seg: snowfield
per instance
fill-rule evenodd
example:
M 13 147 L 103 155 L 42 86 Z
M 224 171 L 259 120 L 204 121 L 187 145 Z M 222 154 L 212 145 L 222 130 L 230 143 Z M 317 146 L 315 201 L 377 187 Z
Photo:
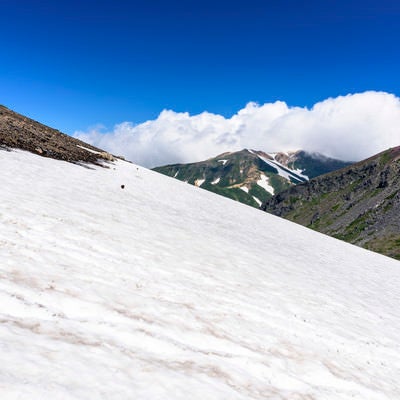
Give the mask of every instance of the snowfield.
M 268 192 L 273 195 L 274 195 L 274 189 L 269 183 L 269 179 L 265 174 L 261 174 L 260 178 L 257 182 L 258 185 L 263 188 Z
M 304 175 L 297 173 L 298 169 L 295 171 L 283 166 L 279 162 L 274 159 L 273 161 L 261 156 L 262 155 L 258 155 L 259 158 L 277 171 L 278 175 L 284 178 L 289 181 L 294 180 L 298 182 L 302 182 L 302 181 L 299 177 L 303 178 L 303 180 L 309 180 L 309 178 L 305 175 Z M 275 154 L 273 157 L 275 158 Z
M 208 399 L 375 400 L 400 399 L 400 262 L 339 241 L 209 192 L 123 161 L 108 164 L 110 168 L 84 167 L 41 157 L 20 151 L 0 151 L 1 185 L 0 200 L 0 398 L 25 400 L 108 399 Z

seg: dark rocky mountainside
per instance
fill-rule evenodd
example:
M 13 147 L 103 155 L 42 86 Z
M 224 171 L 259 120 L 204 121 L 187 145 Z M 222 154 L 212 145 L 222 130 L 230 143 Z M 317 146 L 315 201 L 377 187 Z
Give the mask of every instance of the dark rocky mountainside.
M 154 170 L 161 173 L 235 200 L 259 208 L 263 200 L 296 184 L 306 181 L 310 178 L 349 165 L 350 163 L 329 158 L 322 155 L 303 151 L 291 152 L 267 153 L 259 151 L 245 149 L 237 152 L 227 152 L 204 161 L 186 164 L 174 164 L 154 168 Z
M 395 258 L 400 259 L 400 146 L 383 152 L 370 158 L 345 168 L 313 179 L 308 182 L 294 186 L 265 201 L 262 207 L 263 210 L 288 219 L 321 232 L 360 246 Z
M 16 148 L 29 151 L 45 157 L 48 157 L 75 163 L 88 163 L 101 164 L 101 161 L 110 161 L 114 158 L 112 155 L 88 144 L 78 140 L 40 123 L 10 110 L 4 106 L 0 106 L 0 146 L 4 148 Z

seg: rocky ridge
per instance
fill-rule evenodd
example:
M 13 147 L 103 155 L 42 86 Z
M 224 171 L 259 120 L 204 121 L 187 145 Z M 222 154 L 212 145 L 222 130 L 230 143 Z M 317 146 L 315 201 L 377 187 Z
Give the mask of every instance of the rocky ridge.
M 74 163 L 90 163 L 102 165 L 106 162 L 114 160 L 114 156 L 109 153 L 81 141 L 15 112 L 5 107 L 0 105 L 0 146 L 4 148 L 17 148 L 35 153 L 41 156 L 48 157 Z

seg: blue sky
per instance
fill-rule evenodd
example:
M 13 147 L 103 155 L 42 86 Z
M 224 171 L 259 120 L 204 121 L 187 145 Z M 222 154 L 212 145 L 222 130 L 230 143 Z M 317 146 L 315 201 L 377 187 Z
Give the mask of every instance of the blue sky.
M 163 109 L 196 114 L 205 110 L 230 117 L 252 100 L 261 104 L 281 100 L 292 106 L 310 106 L 326 98 L 369 90 L 385 91 L 396 95 L 400 95 L 400 3 L 396 1 L 321 1 L 267 0 L 229 1 L 92 1 L 22 1 L 0 0 L 1 11 L 0 22 L 2 49 L 0 56 L 0 103 L 70 134 L 97 124 L 103 124 L 108 127 L 123 121 L 137 123 L 156 118 Z

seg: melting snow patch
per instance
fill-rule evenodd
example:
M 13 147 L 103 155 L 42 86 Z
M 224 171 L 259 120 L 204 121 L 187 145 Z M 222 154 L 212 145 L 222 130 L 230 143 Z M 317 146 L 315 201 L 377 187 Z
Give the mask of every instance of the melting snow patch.
M 226 164 L 228 160 L 224 159 L 219 160 L 217 161 L 220 162 L 224 165 Z
M 197 186 L 200 187 L 205 181 L 205 179 L 196 179 L 194 183 L 196 187 Z
M 249 189 L 245 186 L 241 186 L 240 189 L 247 193 L 249 192 Z
M 307 175 L 303 174 L 303 170 L 299 169 L 294 169 L 296 170 L 292 170 L 296 173 L 296 175 L 300 176 L 305 179 L 308 180 L 309 180 L 309 177 Z
M 210 183 L 213 185 L 218 184 L 220 181 L 220 177 L 217 178 L 213 181 Z
M 297 174 L 294 171 L 293 173 L 287 168 L 283 166 L 279 163 L 276 161 L 269 160 L 262 156 L 258 155 L 259 158 L 264 161 L 264 162 L 277 170 L 278 175 L 290 181 L 291 181 L 291 178 L 296 180 L 299 182 L 303 182 L 302 178 L 306 179 L 302 175 L 301 177 Z
M 101 152 L 96 151 L 86 147 L 84 146 L 78 145 L 76 146 L 87 151 L 94 154 L 101 154 Z
M 257 198 L 258 197 L 252 196 L 255 201 L 256 201 L 259 206 L 261 206 L 262 202 Z
M 176 178 L 178 176 L 179 172 L 179 170 L 175 173 L 174 178 Z
M 269 179 L 266 175 L 262 174 L 261 173 L 260 180 L 257 181 L 257 184 L 271 194 L 274 195 L 274 189 L 269 183 Z

